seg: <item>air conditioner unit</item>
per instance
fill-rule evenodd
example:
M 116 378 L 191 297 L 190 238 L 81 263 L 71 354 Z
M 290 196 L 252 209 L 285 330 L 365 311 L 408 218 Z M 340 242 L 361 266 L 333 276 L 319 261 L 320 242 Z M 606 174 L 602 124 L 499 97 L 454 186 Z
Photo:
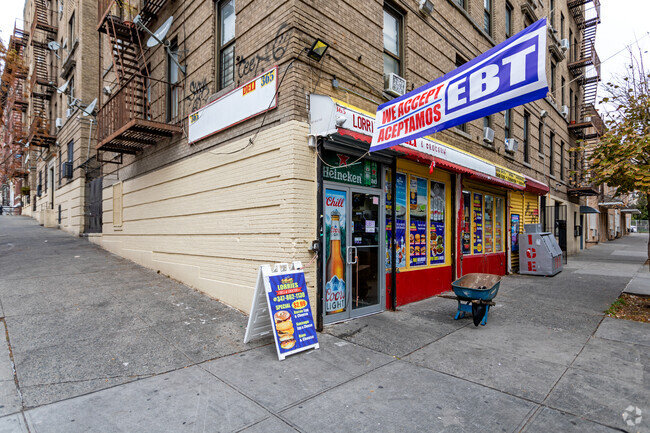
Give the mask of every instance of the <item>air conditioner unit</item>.
M 516 153 L 518 149 L 518 142 L 516 139 L 512 138 L 507 138 L 505 141 L 505 151 L 511 153 Z
M 564 104 L 561 108 L 561 112 L 562 116 L 566 118 L 568 116 L 569 112 L 569 107 L 565 105 Z
M 56 128 L 61 128 L 63 125 L 63 119 L 61 118 L 56 118 L 55 120 L 55 124 Z
M 63 177 L 70 179 L 73 177 L 73 163 L 71 162 L 65 162 L 63 165 Z
M 406 92 L 406 80 L 394 73 L 389 74 L 384 76 L 384 90 L 385 92 L 394 96 L 403 96 Z
M 565 38 L 560 41 L 560 47 L 563 51 L 567 51 L 570 47 L 570 43 L 568 39 Z
M 491 128 L 487 127 L 484 127 L 483 131 L 484 129 L 483 141 L 489 143 L 493 143 L 495 131 Z
M 66 111 L 66 118 L 69 118 L 72 114 L 72 110 L 71 108 L 67 108 Z
M 420 12 L 427 14 L 431 14 L 434 8 L 433 2 L 430 0 L 420 0 L 419 4 L 419 8 Z

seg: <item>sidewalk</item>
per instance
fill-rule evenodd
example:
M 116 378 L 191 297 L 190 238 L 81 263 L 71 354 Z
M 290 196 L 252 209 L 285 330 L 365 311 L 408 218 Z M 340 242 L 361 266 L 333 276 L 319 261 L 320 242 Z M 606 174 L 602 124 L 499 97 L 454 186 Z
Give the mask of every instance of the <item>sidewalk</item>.
M 642 265 L 648 235 L 633 235 L 599 246 L 570 259 L 564 271 L 553 278 L 514 275 L 504 278 L 486 327 L 475 328 L 469 319 L 454 321 L 455 301 L 435 298 L 327 328 L 319 337 L 322 348 L 278 361 L 270 338 L 243 345 L 246 316 L 170 279 L 115 256 L 81 239 L 41 226 L 29 218 L 0 216 L 0 307 L 9 344 L 0 347 L 0 432 L 197 432 L 446 431 L 567 432 L 650 431 L 650 383 L 645 372 L 650 368 L 650 325 L 604 318 L 603 312 L 619 295 Z M 629 406 L 633 413 L 625 419 L 637 419 L 636 407 L 642 412 L 640 423 L 628 426 L 622 416 Z

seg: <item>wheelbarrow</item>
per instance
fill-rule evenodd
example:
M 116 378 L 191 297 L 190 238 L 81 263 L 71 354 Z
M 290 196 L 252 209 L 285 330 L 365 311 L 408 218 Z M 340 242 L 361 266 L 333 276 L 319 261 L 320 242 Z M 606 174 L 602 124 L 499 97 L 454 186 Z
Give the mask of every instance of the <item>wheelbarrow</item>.
M 464 276 L 452 283 L 452 288 L 456 296 L 450 298 L 458 301 L 458 309 L 454 318 L 454 321 L 464 317 L 466 313 L 472 313 L 475 326 L 481 325 L 485 326 L 487 322 L 489 307 L 496 304 L 491 300 L 497 295 L 500 284 L 501 277 L 497 275 L 482 273 L 472 273 Z

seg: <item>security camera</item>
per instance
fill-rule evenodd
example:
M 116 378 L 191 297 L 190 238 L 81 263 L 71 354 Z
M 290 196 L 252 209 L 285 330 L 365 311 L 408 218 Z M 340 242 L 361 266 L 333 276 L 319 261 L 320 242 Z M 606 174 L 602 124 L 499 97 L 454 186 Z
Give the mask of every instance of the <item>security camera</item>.
M 345 116 L 341 115 L 337 115 L 336 118 L 335 122 L 338 127 L 341 127 L 347 120 L 347 118 Z
M 540 118 L 542 118 L 542 119 L 546 117 L 547 117 L 548 113 L 546 110 L 541 110 L 540 113 Z

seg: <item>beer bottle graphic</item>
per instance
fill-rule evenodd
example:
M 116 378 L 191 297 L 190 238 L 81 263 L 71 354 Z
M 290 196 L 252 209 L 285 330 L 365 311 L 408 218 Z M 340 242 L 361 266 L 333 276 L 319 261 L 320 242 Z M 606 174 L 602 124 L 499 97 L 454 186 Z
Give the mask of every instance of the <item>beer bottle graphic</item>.
M 329 255 L 326 265 L 326 314 L 332 314 L 345 311 L 345 263 L 341 254 L 341 241 L 340 214 L 336 209 L 331 212 L 331 221 L 329 247 Z

